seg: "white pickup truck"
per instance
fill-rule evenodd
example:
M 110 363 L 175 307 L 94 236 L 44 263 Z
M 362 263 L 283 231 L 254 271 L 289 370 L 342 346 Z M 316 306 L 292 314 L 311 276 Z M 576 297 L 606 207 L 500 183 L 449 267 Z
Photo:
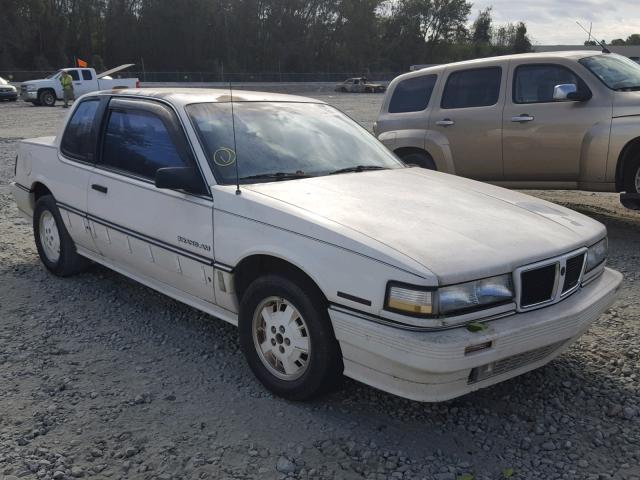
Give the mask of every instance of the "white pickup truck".
M 57 100 L 62 100 L 63 94 L 60 78 L 63 71 L 69 72 L 73 80 L 74 94 L 76 98 L 90 92 L 102 90 L 130 88 L 139 88 L 139 82 L 138 78 L 124 78 L 112 79 L 110 75 L 130 67 L 135 64 L 125 64 L 99 74 L 92 68 L 68 68 L 62 69 L 43 79 L 24 81 L 20 87 L 20 98 L 35 105 L 54 106 Z
M 20 211 L 33 221 L 35 241 L 42 263 L 55 275 L 66 276 L 80 271 L 90 259 L 238 327 L 240 344 L 250 367 L 267 388 L 289 399 L 307 399 L 337 384 L 341 374 L 403 397 L 424 401 L 446 400 L 543 366 L 569 346 L 613 303 L 622 275 L 606 267 L 607 243 L 605 226 L 584 215 L 520 193 L 444 173 L 406 166 L 363 128 L 342 113 L 318 100 L 277 94 L 241 91 L 232 98 L 228 90 L 138 89 L 91 93 L 76 102 L 62 135 L 20 142 L 12 191 Z

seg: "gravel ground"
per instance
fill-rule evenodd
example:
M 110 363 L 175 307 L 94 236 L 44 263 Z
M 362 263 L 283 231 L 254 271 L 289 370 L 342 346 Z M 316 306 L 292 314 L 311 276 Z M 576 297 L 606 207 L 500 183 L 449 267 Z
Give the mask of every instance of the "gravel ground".
M 640 479 L 639 311 L 640 218 L 619 206 L 616 195 L 575 192 L 536 192 L 532 194 L 575 208 L 607 224 L 610 237 L 610 265 L 626 274 L 620 297 L 579 342 L 545 368 L 447 403 L 423 404 L 404 400 L 345 379 L 342 389 L 313 403 L 291 403 L 272 396 L 253 378 L 240 353 L 235 329 L 97 265 L 79 276 L 61 280 L 48 274 L 38 261 L 30 224 L 19 216 L 7 191 L 19 138 L 55 134 L 66 113 L 62 108 L 31 107 L 19 102 L 0 106 L 0 477 L 52 479 L 91 478 L 169 479 L 188 478 L 251 478 L 420 479 L 455 480 L 516 478 L 539 479 Z M 381 95 L 322 95 L 370 128 L 378 112 Z

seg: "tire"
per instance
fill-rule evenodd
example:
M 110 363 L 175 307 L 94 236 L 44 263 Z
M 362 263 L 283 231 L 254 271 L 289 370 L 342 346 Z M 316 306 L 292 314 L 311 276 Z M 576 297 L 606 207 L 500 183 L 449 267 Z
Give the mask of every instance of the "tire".
M 345 87 L 341 87 L 340 92 L 345 93 L 347 93 L 347 89 Z
M 431 170 L 438 170 L 433 159 L 427 152 L 413 151 L 405 154 L 400 157 L 404 163 L 410 165 L 414 165 L 423 168 Z
M 34 210 L 33 221 L 34 238 L 39 256 L 46 268 L 56 276 L 65 277 L 78 273 L 85 269 L 90 263 L 87 259 L 78 255 L 74 243 L 68 233 L 54 199 L 51 195 L 45 195 L 38 199 Z
M 44 90 L 39 94 L 38 99 L 40 104 L 48 107 L 52 107 L 55 106 L 56 100 L 56 95 L 53 91 L 49 90 Z
M 279 274 L 268 274 L 257 279 L 251 283 L 242 297 L 239 316 L 239 332 L 240 346 L 253 373 L 268 390 L 286 399 L 300 401 L 312 399 L 333 388 L 339 383 L 343 369 L 341 353 L 330 322 L 326 306 L 313 286 L 303 279 L 291 280 Z M 276 315 L 262 315 L 266 311 Z M 259 345 L 266 345 L 265 350 Z
M 640 193 L 640 153 L 626 162 L 623 174 L 624 189 L 628 193 Z

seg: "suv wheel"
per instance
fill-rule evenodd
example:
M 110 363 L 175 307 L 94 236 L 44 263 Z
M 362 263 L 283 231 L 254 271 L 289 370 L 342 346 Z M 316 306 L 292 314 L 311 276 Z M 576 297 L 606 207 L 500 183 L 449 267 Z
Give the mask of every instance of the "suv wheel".
M 326 305 L 312 293 L 313 289 L 304 287 L 307 282 L 294 282 L 280 275 L 270 274 L 254 280 L 245 292 L 240 305 L 239 324 L 240 345 L 252 371 L 267 389 L 278 395 L 291 400 L 307 400 L 319 395 L 336 385 L 342 372 L 341 354 L 327 312 Z
M 39 103 L 45 106 L 51 107 L 55 106 L 56 98 L 56 96 L 54 92 L 50 90 L 43 90 L 39 95 Z
M 435 163 L 432 157 L 426 152 L 413 151 L 405 154 L 400 157 L 403 162 L 409 165 L 414 165 L 423 168 L 431 170 L 437 170 Z
M 624 188 L 627 193 L 640 193 L 640 154 L 637 155 L 625 164 L 624 178 Z
M 45 195 L 36 202 L 33 218 L 33 225 L 35 241 L 39 256 L 45 267 L 55 275 L 64 277 L 80 272 L 89 264 L 88 260 L 77 254 L 75 246 L 65 227 L 54 199 L 51 195 Z

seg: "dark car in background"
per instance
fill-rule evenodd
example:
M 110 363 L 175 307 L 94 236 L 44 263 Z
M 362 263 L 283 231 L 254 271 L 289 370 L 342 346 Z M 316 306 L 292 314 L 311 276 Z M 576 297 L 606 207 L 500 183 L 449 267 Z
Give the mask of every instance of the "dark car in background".
M 17 101 L 18 95 L 17 88 L 1 77 L 0 78 L 0 101 L 8 100 L 11 101 Z

